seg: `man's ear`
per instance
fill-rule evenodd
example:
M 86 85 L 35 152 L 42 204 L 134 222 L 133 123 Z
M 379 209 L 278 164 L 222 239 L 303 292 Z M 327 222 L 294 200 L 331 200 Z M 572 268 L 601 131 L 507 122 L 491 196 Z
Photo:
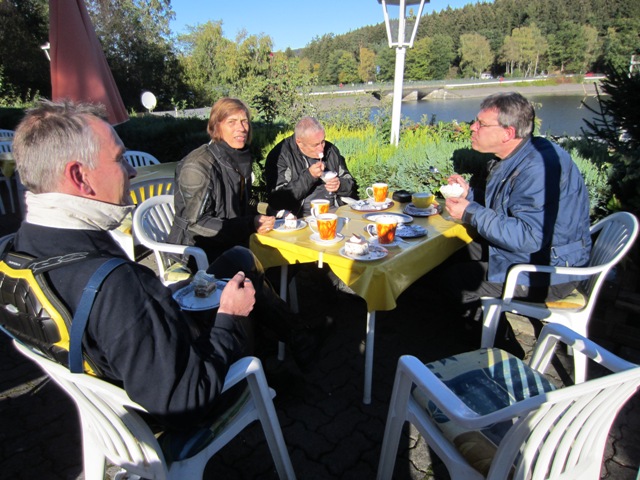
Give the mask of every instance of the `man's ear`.
M 72 161 L 66 164 L 65 169 L 65 179 L 68 186 L 74 191 L 81 195 L 92 195 L 94 192 L 91 186 L 87 181 L 85 173 L 85 166 L 81 163 Z
M 505 143 L 510 141 L 516 138 L 516 131 L 514 127 L 512 126 L 508 126 L 510 127 L 506 127 L 503 129 L 505 133 L 504 137 L 504 141 Z

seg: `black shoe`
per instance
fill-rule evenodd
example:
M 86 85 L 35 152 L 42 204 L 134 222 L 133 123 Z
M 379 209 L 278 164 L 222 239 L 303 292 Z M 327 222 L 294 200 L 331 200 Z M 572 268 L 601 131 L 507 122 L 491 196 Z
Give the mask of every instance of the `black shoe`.
M 308 370 L 311 363 L 317 359 L 318 354 L 324 343 L 333 329 L 334 323 L 332 318 L 327 317 L 324 325 L 318 327 L 301 329 L 292 331 L 288 345 L 294 360 L 300 369 L 304 371 Z

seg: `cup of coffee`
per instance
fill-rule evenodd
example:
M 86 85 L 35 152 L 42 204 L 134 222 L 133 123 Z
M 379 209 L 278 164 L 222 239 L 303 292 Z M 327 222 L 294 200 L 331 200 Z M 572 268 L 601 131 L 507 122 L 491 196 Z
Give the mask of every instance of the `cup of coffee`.
M 311 221 L 308 223 L 311 230 L 318 234 L 321 240 L 334 240 L 336 236 L 344 227 L 348 223 L 349 219 L 345 217 L 339 217 L 335 214 L 331 213 L 325 213 L 317 216 Z
M 435 197 L 432 193 L 427 191 L 428 192 L 417 192 L 412 194 L 412 202 L 415 207 L 419 209 L 425 209 L 429 208 L 435 199 Z
M 374 183 L 371 187 L 367 187 L 366 192 L 367 196 L 375 202 L 378 203 L 383 203 L 386 201 L 388 193 L 388 185 L 385 183 Z
M 321 199 L 315 199 L 310 202 L 312 216 L 317 217 L 322 214 L 329 213 L 330 205 L 329 200 Z
M 398 220 L 397 218 L 389 215 L 381 215 L 376 218 L 376 224 L 368 224 L 366 227 L 367 232 L 373 237 L 377 237 L 378 243 L 382 245 L 389 244 L 394 242 Z

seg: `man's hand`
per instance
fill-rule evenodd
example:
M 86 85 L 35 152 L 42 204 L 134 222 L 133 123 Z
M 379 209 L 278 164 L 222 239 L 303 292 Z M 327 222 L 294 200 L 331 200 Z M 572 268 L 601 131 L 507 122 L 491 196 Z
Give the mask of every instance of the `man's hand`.
M 275 217 L 273 216 L 257 215 L 254 220 L 254 224 L 258 233 L 261 234 L 267 233 L 273 229 L 275 225 Z
M 463 215 L 466 208 L 470 202 L 464 198 L 461 197 L 457 198 L 453 197 L 446 199 L 446 207 L 451 217 L 458 220 L 461 220 Z
M 255 303 L 255 289 L 250 279 L 246 278 L 244 272 L 238 272 L 226 285 L 222 292 L 218 312 L 223 313 L 240 316 L 248 316 L 252 310 Z
M 448 178 L 448 184 L 456 184 L 460 185 L 463 189 L 463 193 L 461 197 L 462 198 L 466 198 L 468 194 L 470 187 L 468 183 L 461 175 L 456 174 L 452 175 Z
M 320 161 L 316 162 L 310 166 L 308 170 L 312 177 L 316 178 L 320 178 L 325 168 L 324 162 Z
M 337 191 L 340 187 L 340 180 L 337 176 L 333 178 L 328 180 L 327 179 L 325 186 L 327 191 L 331 193 L 337 192 Z

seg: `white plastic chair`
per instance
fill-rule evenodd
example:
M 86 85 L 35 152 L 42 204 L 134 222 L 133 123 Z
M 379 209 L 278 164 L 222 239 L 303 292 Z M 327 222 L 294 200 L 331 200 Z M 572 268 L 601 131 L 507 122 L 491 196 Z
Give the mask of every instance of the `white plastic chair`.
M 127 161 L 131 165 L 135 168 L 153 165 L 160 164 L 159 160 L 152 155 L 146 152 L 129 150 L 124 153 L 123 156 Z
M 7 188 L 11 207 L 11 213 L 14 213 L 16 211 L 15 207 L 14 196 L 13 192 L 12 179 L 5 176 L 0 171 L 0 183 L 4 184 Z M 8 153 L 12 152 L 12 141 L 0 141 L 0 153 Z M 0 214 L 4 215 L 6 212 L 6 210 L 0 194 Z M 1 132 L 5 131 L 8 132 L 7 130 L 2 130 Z M 0 134 L 0 138 L 4 135 Z
M 14 342 L 17 350 L 39 365 L 75 402 L 80 415 L 83 441 L 84 478 L 88 480 L 104 480 L 106 460 L 125 469 L 128 473 L 151 479 L 201 479 L 206 465 L 210 458 L 252 422 L 260 420 L 280 479 L 296 479 L 272 400 L 276 393 L 268 387 L 260 361 L 254 357 L 242 358 L 231 366 L 225 380 L 223 392 L 244 379 L 248 382 L 250 395 L 248 400 L 226 427 L 202 450 L 187 459 L 168 464 L 154 433 L 139 414 L 144 408 L 132 401 L 122 389 L 98 378 L 85 374 L 73 374 L 64 366 L 46 358 L 20 343 Z
M 4 129 L 0 129 L 0 140 L 12 139 L 14 136 L 16 131 Z
M 609 430 L 619 410 L 636 391 L 640 382 L 640 367 L 619 358 L 590 341 L 561 325 L 548 324 L 543 330 L 529 366 L 511 356 L 510 373 L 518 372 L 517 380 L 528 379 L 527 387 L 539 382 L 552 357 L 558 340 L 582 352 L 614 373 L 576 385 L 561 388 L 534 395 L 525 392 L 522 399 L 502 408 L 479 414 L 462 401 L 431 369 L 438 365 L 440 374 L 445 369 L 456 370 L 455 357 L 425 365 L 413 356 L 404 356 L 399 359 L 384 436 L 377 479 L 391 479 L 403 424 L 406 420 L 415 426 L 435 453 L 443 460 L 453 480 L 494 479 L 599 479 L 603 455 Z M 464 453 L 469 454 L 470 442 L 464 441 L 464 448 L 458 448 L 443 432 L 445 415 L 456 426 L 469 431 L 478 438 L 484 435 L 481 429 L 505 422 L 506 433 L 497 446 L 494 454 L 485 461 L 486 477 L 472 466 Z M 509 389 L 510 396 L 519 386 L 514 382 L 504 381 L 504 388 Z M 489 377 L 488 367 L 485 371 L 476 371 L 476 379 Z M 425 397 L 432 403 L 428 403 L 430 414 L 425 408 Z M 465 380 L 470 384 L 474 381 L 466 376 Z
M 177 245 L 166 243 L 174 220 L 175 212 L 173 195 L 159 195 L 147 199 L 137 206 L 133 218 L 133 232 L 139 243 L 153 250 L 158 266 L 160 279 L 166 284 L 173 283 L 167 278 L 167 270 L 170 266 L 170 261 L 162 255 L 163 252 L 182 255 L 189 255 L 195 258 L 198 270 L 206 270 L 209 265 L 206 253 L 198 247 L 193 246 Z
M 638 221 L 632 214 L 625 212 L 617 212 L 601 220 L 591 227 L 590 232 L 598 235 L 593 245 L 589 262 L 586 267 L 557 267 L 523 264 L 514 266 L 509 270 L 505 284 L 502 298 L 482 298 L 484 314 L 481 347 L 491 347 L 494 343 L 501 312 L 506 311 L 543 320 L 550 323 L 558 323 L 566 326 L 583 336 L 587 336 L 588 323 L 596 301 L 598 293 L 610 269 L 617 264 L 631 247 L 638 234 Z M 545 304 L 524 302 L 513 298 L 517 283 L 518 275 L 523 272 L 543 272 L 559 274 L 588 276 L 578 288 L 586 300 L 586 304 L 579 308 L 551 308 Z M 579 354 L 574 356 L 574 377 L 576 384 L 586 380 L 587 359 Z

